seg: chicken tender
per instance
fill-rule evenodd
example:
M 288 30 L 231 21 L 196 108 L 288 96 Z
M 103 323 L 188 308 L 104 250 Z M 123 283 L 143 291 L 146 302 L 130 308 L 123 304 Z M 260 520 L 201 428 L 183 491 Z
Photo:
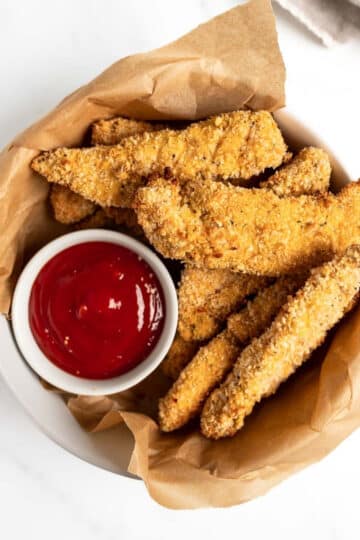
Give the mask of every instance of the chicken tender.
M 59 185 L 52 185 L 50 192 L 49 199 L 53 212 L 54 218 L 58 221 L 64 224 L 72 224 L 80 221 L 91 214 L 95 213 L 97 206 L 92 202 L 75 193 L 66 187 Z
M 348 184 L 337 196 L 331 193 L 282 198 L 271 192 L 263 189 L 248 189 L 210 181 L 181 183 L 158 178 L 139 190 L 135 204 L 138 220 L 146 235 L 157 250 L 165 256 L 208 268 L 224 268 L 261 275 L 278 276 L 309 268 L 330 259 L 335 253 L 342 253 L 349 245 L 360 242 L 360 182 Z
M 160 403 L 159 411 L 160 427 L 165 431 L 171 431 L 182 426 L 201 410 L 202 404 L 213 388 L 221 382 L 226 374 L 232 367 L 243 346 L 247 344 L 251 339 L 260 335 L 271 322 L 289 295 L 295 291 L 304 281 L 304 277 L 297 276 L 279 278 L 277 282 L 262 291 L 237 314 L 230 317 L 228 321 L 228 328 L 211 340 L 208 344 L 204 345 L 184 369 L 175 383 Z
M 269 280 L 265 277 L 237 273 L 226 270 L 211 270 L 204 268 L 197 268 L 188 266 L 183 271 L 178 291 L 179 305 L 179 318 L 178 331 L 183 339 L 189 341 L 204 341 L 214 336 L 220 329 L 227 316 L 239 307 L 249 295 L 255 293 L 266 285 Z
M 103 209 L 107 217 L 113 221 L 115 225 L 124 228 L 128 232 L 134 237 L 142 238 L 144 235 L 143 229 L 141 227 L 138 223 L 136 214 L 134 210 L 130 208 L 123 208 L 109 207 Z
M 191 361 L 181 372 L 178 378 L 164 398 L 159 400 L 159 423 L 162 430 L 168 432 L 179 428 L 186 424 L 200 409 L 202 403 L 216 382 L 222 379 L 224 375 L 232 366 L 240 350 L 240 348 L 236 341 L 228 331 L 225 330 L 210 341 L 209 344 L 202 347 Z
M 291 196 L 298 196 L 304 194 L 315 194 L 327 191 L 329 187 L 331 172 L 331 167 L 329 157 L 325 151 L 319 148 L 311 147 L 306 147 L 299 152 L 290 162 L 279 169 L 266 181 L 261 182 L 260 187 L 267 189 L 272 191 L 280 197 Z
M 272 116 L 269 112 L 238 111 L 231 113 L 219 115 L 204 121 L 192 124 L 184 130 L 165 130 L 128 137 L 115 146 L 99 146 L 92 148 L 72 149 L 62 148 L 42 153 L 32 161 L 32 168 L 47 178 L 49 182 L 64 185 L 88 199 L 103 206 L 130 207 L 133 201 L 136 190 L 146 182 L 146 177 L 156 174 L 175 177 L 183 181 L 206 178 L 228 180 L 244 181 L 263 172 L 267 167 L 277 168 L 286 156 L 286 146 L 281 133 Z
M 190 361 L 194 356 L 199 348 L 200 344 L 198 342 L 190 341 L 185 341 L 181 336 L 177 334 L 167 355 L 161 365 L 163 373 L 171 379 L 176 380 L 182 370 Z
M 305 281 L 304 275 L 282 276 L 275 283 L 262 290 L 256 295 L 254 299 L 250 300 L 243 309 L 236 313 L 234 313 L 227 319 L 227 328 L 236 338 L 239 342 L 245 344 L 251 339 L 258 336 L 268 326 L 283 304 L 285 304 L 289 295 L 293 294 Z
M 81 221 L 74 224 L 76 230 L 92 229 L 101 228 L 110 228 L 114 223 L 111 217 L 108 216 L 102 208 L 98 208 L 93 214 L 87 217 Z
M 143 239 L 143 230 L 138 224 L 136 214 L 132 209 L 120 208 L 100 208 L 95 211 L 95 213 L 75 225 L 75 228 L 79 230 L 91 228 L 110 228 L 124 232 L 135 238 Z
M 204 436 L 215 439 L 233 435 L 243 426 L 245 417 L 250 413 L 257 402 L 275 392 L 280 384 L 288 378 L 310 355 L 324 340 L 328 331 L 333 327 L 354 304 L 360 290 L 360 245 L 349 247 L 343 255 L 313 270 L 310 277 L 305 284 L 288 302 L 281 310 L 267 331 L 262 334 L 260 338 L 255 339 L 242 352 L 224 383 L 210 395 L 204 406 L 201 417 L 201 429 Z
M 55 219 L 60 222 L 66 224 L 73 224 L 82 220 L 94 213 L 98 209 L 97 205 L 65 186 L 54 184 L 51 188 L 49 200 L 52 207 Z M 144 122 L 119 117 L 109 120 L 101 120 L 92 126 L 92 144 L 117 144 L 126 136 L 162 129 L 163 125 Z M 95 221 L 99 220 L 99 213 Z
M 93 124 L 91 130 L 91 141 L 92 145 L 117 145 L 123 138 L 142 133 L 149 132 L 158 131 L 166 128 L 163 124 L 147 122 L 120 117 L 110 118 L 112 119 L 100 120 Z

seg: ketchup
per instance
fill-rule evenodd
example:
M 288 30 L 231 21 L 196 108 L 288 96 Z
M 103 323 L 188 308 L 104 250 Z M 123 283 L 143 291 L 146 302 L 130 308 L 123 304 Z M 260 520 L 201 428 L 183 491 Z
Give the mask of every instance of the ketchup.
M 57 254 L 40 271 L 32 287 L 29 306 L 29 318 L 31 329 L 37 344 L 50 361 L 63 370 L 77 376 L 92 379 L 104 379 L 113 377 L 129 371 L 145 359 L 154 348 L 162 332 L 165 315 L 165 306 L 162 288 L 154 272 L 144 260 L 132 251 L 119 245 L 105 242 L 88 242 L 73 246 Z

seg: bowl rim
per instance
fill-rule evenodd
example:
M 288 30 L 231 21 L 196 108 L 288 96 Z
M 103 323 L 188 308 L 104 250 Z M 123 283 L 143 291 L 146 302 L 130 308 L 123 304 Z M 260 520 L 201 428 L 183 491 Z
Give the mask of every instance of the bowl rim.
M 156 369 L 167 353 L 171 345 L 176 332 L 178 313 L 177 296 L 174 283 L 167 269 L 158 256 L 145 245 L 124 233 L 102 229 L 89 229 L 81 231 L 71 232 L 61 236 L 47 244 L 30 259 L 24 268 L 17 282 L 13 297 L 11 312 L 12 323 L 14 336 L 21 354 L 33 370 L 42 378 L 55 387 L 71 393 L 95 396 L 109 395 L 129 389 L 140 382 Z M 31 291 L 34 281 L 45 264 L 59 253 L 73 246 L 96 241 L 111 243 L 125 247 L 135 253 L 146 261 L 159 280 L 164 295 L 165 305 L 165 317 L 164 326 L 159 339 L 150 353 L 145 359 L 132 369 L 120 375 L 106 379 L 89 379 L 75 376 L 59 368 L 47 358 L 37 343 L 31 330 L 28 314 L 28 308 Z

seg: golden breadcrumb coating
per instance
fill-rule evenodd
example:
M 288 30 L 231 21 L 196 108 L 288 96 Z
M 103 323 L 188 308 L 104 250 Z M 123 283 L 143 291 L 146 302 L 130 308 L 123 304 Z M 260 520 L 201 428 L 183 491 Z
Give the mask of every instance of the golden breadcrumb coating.
M 224 268 L 261 275 L 277 276 L 308 268 L 330 259 L 333 254 L 342 252 L 351 244 L 360 242 L 360 182 L 348 184 L 339 194 L 304 195 L 297 197 L 280 198 L 270 191 L 262 189 L 250 189 L 209 181 L 192 181 L 184 184 L 160 178 L 152 181 L 138 192 L 135 204 L 138 220 L 148 238 L 157 250 L 165 256 L 208 268 Z
M 72 224 L 80 221 L 86 217 L 94 213 L 96 209 L 96 205 L 92 202 L 75 193 L 66 187 L 59 185 L 52 185 L 50 189 L 49 199 L 53 212 L 54 218 L 58 221 L 64 224 Z
M 331 172 L 331 167 L 329 157 L 325 151 L 319 148 L 311 147 L 306 147 L 299 152 L 290 162 L 279 169 L 267 180 L 261 182 L 260 187 L 271 190 L 280 197 L 289 196 L 298 196 L 305 193 L 310 194 L 314 194 L 327 191 L 329 187 Z
M 243 310 L 229 318 L 228 329 L 219 334 L 208 343 L 204 345 L 183 370 L 184 375 L 181 374 L 161 403 L 160 426 L 166 431 L 171 431 L 182 426 L 201 410 L 202 403 L 214 387 L 221 382 L 223 378 L 233 365 L 242 347 L 255 337 L 259 336 L 271 322 L 281 307 L 285 302 L 289 294 L 295 292 L 304 281 L 304 277 L 296 276 L 278 278 L 278 282 L 259 292 L 255 299 L 249 302 Z
M 305 281 L 304 275 L 293 275 L 291 276 L 284 276 L 277 279 L 275 283 L 258 292 L 254 299 L 248 301 L 245 307 L 237 313 L 233 313 L 227 320 L 227 328 L 236 338 L 240 343 L 244 343 L 257 336 L 268 326 L 283 304 L 285 304 L 289 295 L 293 294 Z
M 210 338 L 218 332 L 223 322 L 230 313 L 237 309 L 246 296 L 252 294 L 261 287 L 266 285 L 266 278 L 237 273 L 230 270 L 197 268 L 186 267 L 183 273 L 178 292 L 179 300 L 179 332 L 185 340 L 205 340 Z M 273 190 L 279 196 L 299 195 L 327 191 L 329 184 L 331 169 L 327 154 L 321 149 L 309 147 L 301 150 L 289 165 L 284 167 L 262 184 L 263 188 Z
M 196 304 L 202 307 L 204 318 L 200 315 L 200 330 L 207 329 L 206 339 L 213 337 L 214 327 L 221 328 L 220 319 L 212 318 L 211 310 L 207 311 L 208 306 L 212 305 L 212 299 L 216 307 L 218 300 L 213 300 L 219 293 L 221 301 L 221 309 L 217 316 L 222 315 L 221 322 L 225 320 L 229 313 L 234 311 L 234 304 L 230 295 L 221 296 L 222 288 L 212 287 L 213 282 L 217 282 L 218 287 L 230 280 L 237 276 L 244 297 L 260 290 L 255 298 L 249 301 L 241 311 L 230 315 L 227 325 L 229 330 L 236 338 L 239 343 L 243 344 L 259 334 L 270 322 L 290 294 L 304 282 L 303 276 L 285 276 L 278 279 L 273 285 L 261 290 L 269 280 L 255 276 L 231 273 L 231 277 L 225 275 L 231 272 L 221 270 L 216 271 L 217 275 L 211 280 L 213 270 L 189 268 L 184 269 L 182 279 L 183 289 L 179 288 L 179 312 L 180 320 L 178 330 L 183 326 L 186 330 L 186 335 L 195 340 L 194 336 L 206 336 L 204 331 L 194 334 L 192 330 L 192 316 L 196 322 L 198 314 L 195 308 Z M 178 333 L 168 354 L 162 365 L 163 371 L 166 375 L 175 380 L 179 375 L 181 371 L 192 359 L 200 346 L 199 341 L 185 341 Z M 202 320 L 211 320 L 207 326 L 201 325 Z M 200 304 L 196 294 L 197 289 L 199 292 Z M 234 295 L 241 290 L 235 288 Z M 205 277 L 201 281 L 201 271 Z M 187 310 L 188 305 L 191 305 L 191 309 Z M 209 302 L 205 303 L 208 295 Z M 207 349 L 207 345 L 204 345 L 203 349 Z M 198 376 L 203 376 L 201 371 Z M 199 338 L 205 341 L 205 337 Z M 231 291 L 231 286 L 227 289 Z M 202 369 L 206 370 L 206 365 Z
M 103 209 L 107 217 L 113 220 L 114 224 L 124 228 L 131 233 L 132 236 L 137 237 L 143 237 L 144 235 L 143 229 L 141 227 L 138 223 L 136 214 L 134 210 L 130 208 L 105 207 Z
M 246 180 L 270 167 L 275 168 L 281 164 L 286 154 L 286 146 L 281 133 L 272 116 L 269 112 L 238 111 L 217 116 L 201 122 L 194 123 L 183 130 L 165 130 L 128 137 L 115 146 L 97 146 L 93 148 L 72 149 L 62 148 L 42 153 L 34 159 L 31 165 L 34 170 L 46 177 L 49 182 L 64 185 L 88 199 L 104 206 L 130 207 L 136 191 L 146 180 L 149 175 L 157 174 L 175 177 L 180 180 L 199 178 Z
M 238 273 L 226 270 L 214 270 L 187 266 L 183 271 L 178 291 L 179 307 L 179 316 L 178 331 L 182 338 L 188 341 L 204 341 L 214 336 L 220 329 L 227 316 L 239 307 L 249 295 L 256 292 L 267 284 L 268 279 L 258 276 Z
M 76 230 L 90 229 L 99 228 L 107 228 L 111 227 L 114 223 L 112 219 L 105 212 L 103 208 L 98 208 L 93 214 L 87 217 L 81 221 L 76 223 L 74 226 Z
M 164 398 L 159 400 L 159 422 L 160 426 L 163 431 L 172 431 L 179 428 L 187 423 L 199 410 L 202 403 L 216 382 L 222 379 L 224 375 L 232 366 L 240 350 L 239 346 L 226 329 L 210 341 L 209 344 L 202 347 L 191 361 L 181 372 L 178 378 Z
M 138 224 L 136 214 L 132 209 L 122 208 L 114 208 L 110 207 L 108 208 L 99 208 L 95 213 L 79 222 L 75 224 L 75 228 L 79 230 L 91 228 L 111 228 L 127 234 L 135 238 L 143 239 L 144 235 L 142 229 Z
M 91 130 L 91 145 L 115 145 L 119 143 L 119 141 L 126 137 L 142 133 L 157 131 L 161 129 L 165 129 L 165 126 L 161 124 L 148 122 L 120 117 L 110 118 L 112 119 L 100 120 L 93 124 Z
M 182 370 L 194 356 L 200 346 L 198 342 L 190 341 L 185 341 L 181 336 L 177 334 L 167 355 L 161 365 L 163 373 L 170 378 L 176 380 Z
M 72 224 L 80 221 L 94 213 L 97 208 L 95 204 L 82 196 L 75 193 L 67 187 L 55 184 L 51 187 L 50 194 L 50 203 L 53 209 L 54 216 L 57 221 L 67 224 Z M 94 124 L 92 128 L 92 144 L 117 144 L 126 136 L 162 129 L 164 127 L 159 124 L 153 124 L 119 117 L 111 120 L 102 120 Z
M 201 417 L 201 431 L 207 437 L 215 439 L 233 435 L 243 426 L 245 417 L 250 413 L 257 402 L 275 392 L 280 384 L 288 378 L 310 355 L 324 340 L 328 331 L 333 327 L 354 304 L 360 288 L 360 246 L 356 245 L 347 249 L 344 255 L 313 270 L 310 277 L 302 288 L 295 294 L 281 310 L 269 328 L 259 338 L 255 339 L 242 352 L 224 383 L 211 393 L 204 406 Z

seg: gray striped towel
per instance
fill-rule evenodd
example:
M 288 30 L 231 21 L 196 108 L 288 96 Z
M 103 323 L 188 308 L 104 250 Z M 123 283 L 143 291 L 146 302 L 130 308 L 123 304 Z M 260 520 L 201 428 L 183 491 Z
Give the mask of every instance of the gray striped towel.
M 359 32 L 360 28 L 360 0 L 276 0 L 279 5 L 290 13 L 302 23 L 322 41 L 324 45 L 331 46 L 337 43 L 347 41 L 355 32 Z

